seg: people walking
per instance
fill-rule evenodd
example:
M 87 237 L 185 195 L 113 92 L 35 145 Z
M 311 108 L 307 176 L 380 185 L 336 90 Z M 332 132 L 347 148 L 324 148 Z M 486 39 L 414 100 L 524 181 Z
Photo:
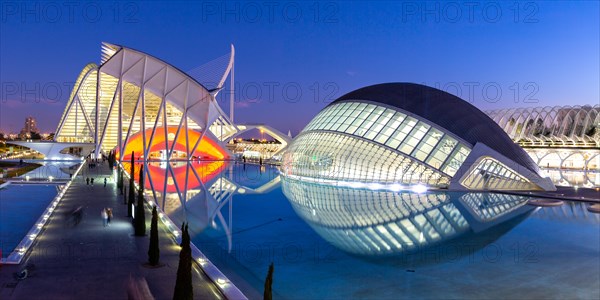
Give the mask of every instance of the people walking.
M 104 181 L 104 187 L 106 187 L 107 183 L 107 179 L 105 176 Z
M 90 178 L 88 177 L 86 177 L 86 185 L 89 185 L 90 181 Z
M 92 177 L 90 180 L 90 183 L 93 187 L 94 182 L 94 178 Z
M 113 215 L 112 210 L 111 208 L 107 208 L 106 210 L 107 214 L 107 222 L 108 226 L 110 226 L 112 217 Z
M 78 225 L 80 222 L 82 218 L 83 211 L 83 207 L 81 206 L 77 207 L 73 213 L 74 221 L 74 226 Z
M 108 223 L 108 216 L 106 208 L 103 208 L 101 211 L 101 216 L 103 220 L 103 226 L 106 227 Z

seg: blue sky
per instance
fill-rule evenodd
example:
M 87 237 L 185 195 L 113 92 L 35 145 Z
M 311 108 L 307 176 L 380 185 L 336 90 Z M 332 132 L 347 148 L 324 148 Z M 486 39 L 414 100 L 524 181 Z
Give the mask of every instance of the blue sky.
M 183 70 L 189 70 L 228 52 L 231 42 L 236 46 L 237 122 L 266 123 L 286 132 L 290 129 L 294 135 L 330 101 L 357 88 L 383 82 L 410 82 L 423 83 L 449 91 L 483 109 L 530 106 L 599 104 L 600 9 L 597 1 L 581 2 L 299 2 L 148 2 L 18 2 L 6 1 L 1 3 L 0 26 L 0 130 L 18 132 L 28 114 L 36 117 L 43 131 L 54 131 L 64 107 L 72 84 L 83 67 L 90 62 L 99 62 L 101 41 L 124 45 L 156 56 Z M 221 105 L 228 112 L 228 102 Z

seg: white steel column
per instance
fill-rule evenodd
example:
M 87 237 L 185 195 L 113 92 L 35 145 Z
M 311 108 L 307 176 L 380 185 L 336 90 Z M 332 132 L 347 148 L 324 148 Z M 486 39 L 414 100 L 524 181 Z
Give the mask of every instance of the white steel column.
M 95 121 L 94 128 L 95 126 L 95 131 L 94 138 L 95 148 L 94 152 L 96 159 L 98 156 L 99 150 L 100 148 L 98 127 L 99 119 L 100 97 L 101 78 L 100 74 L 100 70 L 97 71 L 96 90 L 96 98 Z
M 230 76 L 230 121 L 233 125 L 234 123 L 234 109 L 235 89 L 234 78 L 235 58 L 235 54 L 234 49 L 232 44 L 232 64 Z

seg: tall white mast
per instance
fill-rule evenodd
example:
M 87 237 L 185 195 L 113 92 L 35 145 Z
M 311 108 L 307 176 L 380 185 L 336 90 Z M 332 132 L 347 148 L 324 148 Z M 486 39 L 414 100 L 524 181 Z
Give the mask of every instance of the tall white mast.
M 233 44 L 231 44 L 231 57 L 232 63 L 230 77 L 230 117 L 230 121 L 233 125 L 234 123 L 234 101 L 235 95 L 234 91 L 235 87 L 234 80 L 235 58 L 235 50 Z

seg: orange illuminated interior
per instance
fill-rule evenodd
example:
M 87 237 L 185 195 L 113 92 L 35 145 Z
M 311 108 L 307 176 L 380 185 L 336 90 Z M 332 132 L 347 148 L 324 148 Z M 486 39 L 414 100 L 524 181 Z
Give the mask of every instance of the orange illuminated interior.
M 160 163 L 149 163 L 145 173 L 144 186 L 145 189 L 153 189 L 150 180 L 151 176 L 155 191 L 163 193 L 165 179 L 167 182 L 166 193 L 176 193 L 178 187 L 181 192 L 185 190 L 185 184 L 186 172 L 188 177 L 187 190 L 195 189 L 200 187 L 200 182 L 205 183 L 210 181 L 222 171 L 226 165 L 226 161 L 204 161 L 202 162 L 186 163 L 178 166 L 172 165 L 173 174 L 166 168 L 160 166 Z M 135 177 L 135 181 L 139 183 L 139 174 L 142 163 L 136 163 L 134 167 Z M 122 162 L 123 167 L 129 173 L 131 163 L 127 162 Z M 189 171 L 185 171 L 189 168 Z M 175 183 L 177 183 L 177 188 Z
M 196 149 L 190 156 L 208 160 L 220 160 L 228 158 L 227 152 L 216 142 L 205 135 Z M 123 161 L 130 161 L 132 151 L 134 154 L 134 158 L 137 159 L 143 157 L 143 153 L 144 145 L 142 132 L 138 132 L 130 137 L 125 147 Z M 168 149 L 174 146 L 173 150 L 187 153 L 186 140 L 186 131 L 182 129 L 176 139 L 177 131 L 177 127 L 170 125 L 167 129 Z M 152 142 L 149 149 L 149 153 L 153 153 L 161 151 L 165 151 L 165 127 L 157 127 Z M 189 129 L 187 133 L 189 141 L 190 152 L 197 141 L 201 137 L 201 133 L 195 130 Z M 150 128 L 145 130 L 146 140 L 149 141 L 153 130 L 154 129 Z M 120 154 L 117 152 L 117 158 L 120 158 Z

